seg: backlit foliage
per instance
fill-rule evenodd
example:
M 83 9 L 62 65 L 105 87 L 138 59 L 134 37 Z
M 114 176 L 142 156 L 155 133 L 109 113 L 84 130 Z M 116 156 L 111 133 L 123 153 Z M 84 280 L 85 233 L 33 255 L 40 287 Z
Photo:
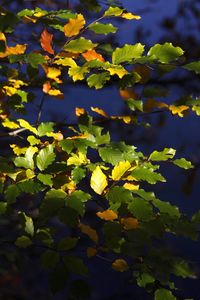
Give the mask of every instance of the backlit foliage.
M 124 45 L 120 47 L 113 47 L 111 53 L 102 43 L 102 35 L 115 34 L 118 29 L 112 22 L 116 17 L 128 22 L 141 22 L 139 16 L 118 7 L 109 7 L 106 11 L 102 12 L 97 21 L 89 23 L 83 15 L 68 10 L 48 11 L 38 8 L 34 10 L 25 9 L 13 16 L 13 22 L 6 24 L 0 34 L 0 55 L 1 63 L 0 104 L 1 138 L 9 137 L 9 149 L 6 154 L 1 153 L 0 162 L 0 188 L 1 194 L 0 211 L 1 217 L 5 222 L 5 236 L 0 237 L 1 251 L 7 252 L 7 244 L 14 245 L 8 249 L 21 255 L 22 249 L 40 249 L 41 266 L 49 271 L 49 280 L 53 292 L 59 291 L 77 277 L 86 281 L 91 272 L 87 261 L 101 258 L 110 264 L 110 268 L 117 272 L 128 272 L 132 283 L 144 288 L 157 300 L 176 300 L 176 288 L 172 280 L 172 275 L 183 277 L 196 278 L 194 273 L 187 262 L 162 247 L 162 243 L 156 243 L 168 234 L 188 237 L 195 240 L 198 238 L 197 227 L 199 220 L 198 214 L 191 220 L 170 202 L 159 200 L 152 190 L 152 185 L 167 182 L 160 169 L 160 162 L 166 162 L 187 170 L 193 167 L 192 163 L 184 158 L 180 158 L 175 149 L 167 148 L 144 155 L 133 145 L 128 145 L 123 141 L 118 142 L 111 140 L 109 132 L 105 131 L 103 125 L 99 126 L 92 114 L 96 114 L 104 125 L 107 121 L 138 125 L 140 116 L 159 110 L 165 111 L 175 117 L 183 117 L 190 112 L 200 116 L 200 99 L 193 99 L 190 95 L 171 104 L 158 100 L 163 91 L 152 89 L 145 89 L 145 84 L 152 78 L 152 69 L 167 73 L 177 69 L 183 69 L 200 74 L 199 62 L 184 62 L 184 52 L 181 48 L 170 43 L 157 44 L 149 49 L 140 43 Z M 43 104 L 47 95 L 55 98 L 55 105 L 59 105 L 60 99 L 64 99 L 63 85 L 69 82 L 81 81 L 90 88 L 98 90 L 109 84 L 117 84 L 121 96 L 127 106 L 127 114 L 119 116 L 109 114 L 99 107 L 94 107 L 88 112 L 83 108 L 76 108 L 77 124 L 72 127 L 65 123 L 41 122 L 41 116 L 44 112 Z M 32 28 L 37 27 L 41 29 L 35 40 L 24 43 L 17 42 L 14 31 L 18 25 Z M 35 104 L 38 92 L 43 94 L 38 113 L 33 123 L 26 119 L 27 108 Z M 87 215 L 91 205 L 96 208 L 92 213 L 96 221 L 91 223 Z M 7 221 L 12 223 L 13 217 L 17 226 L 10 231 L 6 232 Z M 135 84 L 141 85 L 141 95 L 136 94 L 133 88 Z M 61 228 L 65 228 L 65 236 L 60 235 Z M 26 205 L 30 196 L 31 208 Z M 95 153 L 96 161 L 91 157 L 91 153 Z M 144 190 L 144 184 L 149 185 L 149 189 Z M 10 13 L 0 12 L 3 17 Z

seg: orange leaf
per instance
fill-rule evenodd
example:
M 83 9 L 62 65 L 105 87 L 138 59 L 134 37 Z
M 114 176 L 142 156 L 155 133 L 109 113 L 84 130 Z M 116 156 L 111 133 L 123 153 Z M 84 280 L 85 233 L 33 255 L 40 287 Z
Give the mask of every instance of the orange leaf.
M 96 215 L 100 218 L 107 221 L 111 221 L 117 219 L 118 217 L 118 215 L 112 210 L 108 210 L 110 209 L 106 210 L 102 212 L 97 212 Z
M 106 118 L 109 118 L 109 115 L 103 110 L 99 108 L 95 107 L 91 107 L 91 110 L 102 116 Z
M 75 112 L 76 116 L 80 116 L 86 113 L 85 109 L 83 108 L 76 107 Z
M 122 88 L 119 92 L 121 97 L 125 100 L 127 100 L 131 98 L 134 99 L 138 99 L 138 95 L 132 90 L 128 89 L 124 89 L 123 91 Z
M 90 239 L 96 243 L 98 243 L 98 236 L 96 230 L 87 225 L 81 223 L 79 226 L 80 229 L 82 233 L 86 234 Z
M 129 267 L 127 263 L 124 259 L 116 259 L 112 264 L 112 269 L 119 272 L 123 272 L 129 269 Z
M 41 35 L 40 40 L 41 47 L 50 54 L 54 54 L 54 49 L 53 51 L 52 44 L 53 34 L 49 33 L 45 28 Z
M 84 26 L 85 24 L 85 20 L 82 14 L 78 14 L 76 18 L 74 19 L 69 19 L 69 21 L 64 27 L 64 33 L 66 37 L 72 37 L 78 34 L 79 34 L 79 33 Z
M 144 111 L 149 112 L 153 110 L 155 108 L 168 108 L 168 105 L 166 103 L 157 101 L 158 100 L 151 99 L 147 99 L 147 100 L 144 104 Z
M 90 258 L 96 255 L 97 251 L 95 248 L 89 247 L 87 249 L 87 257 Z
M 98 53 L 94 50 L 90 50 L 82 54 L 82 55 L 85 59 L 87 61 L 97 60 L 103 62 L 105 62 L 105 60 L 102 55 Z
M 51 88 L 51 85 L 49 81 L 46 81 L 43 85 L 43 91 L 44 93 L 48 93 Z
M 139 223 L 137 219 L 135 218 L 130 217 L 126 218 L 122 218 L 121 221 L 121 222 L 124 227 L 124 229 L 128 230 L 135 229 L 139 227 Z

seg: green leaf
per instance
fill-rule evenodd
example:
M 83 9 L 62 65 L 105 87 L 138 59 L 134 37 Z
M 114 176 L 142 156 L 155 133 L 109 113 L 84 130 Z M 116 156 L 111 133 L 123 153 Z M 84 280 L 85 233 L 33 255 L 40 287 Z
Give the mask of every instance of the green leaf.
M 176 218 L 180 218 L 181 215 L 179 210 L 178 207 L 172 205 L 168 202 L 165 202 L 158 199 L 154 199 L 153 201 L 153 205 L 158 208 L 161 213 L 165 213 L 169 215 L 171 217 Z
M 155 278 L 151 275 L 148 273 L 142 273 L 141 275 L 137 277 L 137 282 L 138 286 L 145 288 L 148 284 L 153 284 L 155 282 Z
M 84 67 L 77 66 L 69 68 L 68 73 L 68 75 L 72 78 L 74 82 L 79 81 L 84 80 L 85 76 L 85 74 L 89 72 L 88 69 L 89 68 Z
M 88 50 L 91 50 L 97 46 L 98 44 L 93 43 L 91 40 L 86 39 L 82 37 L 77 39 L 76 39 L 69 42 L 70 43 L 65 44 L 64 49 L 65 51 L 73 53 L 82 53 Z
M 72 174 L 72 179 L 75 183 L 79 183 L 84 177 L 85 179 L 86 174 L 86 170 L 80 167 L 75 167 L 72 171 L 71 176 Z
M 53 176 L 49 174 L 43 174 L 39 173 L 37 177 L 44 185 L 47 185 L 51 187 L 53 185 L 53 181 L 52 180 Z
M 171 291 L 164 289 L 160 289 L 156 290 L 155 294 L 155 298 L 153 299 L 158 300 L 176 300 L 176 299 L 175 295 L 174 297 Z
M 88 77 L 87 80 L 88 85 L 91 89 L 93 87 L 97 89 L 101 89 L 110 78 L 110 76 L 109 72 L 102 72 L 98 74 L 93 74 Z
M 144 164 L 144 165 L 137 167 L 131 174 L 132 176 L 138 180 L 141 180 L 146 181 L 151 184 L 154 184 L 159 181 L 164 182 L 166 182 L 165 178 L 159 173 L 154 172 L 154 170 L 153 165 L 149 164 Z
M 139 110 L 139 111 L 143 111 L 143 101 L 141 100 L 136 100 L 129 98 L 131 99 L 126 100 L 125 102 L 132 111 Z
M 5 191 L 5 198 L 6 202 L 9 202 L 7 203 L 11 204 L 16 202 L 16 198 L 20 195 L 20 191 L 18 187 L 15 185 L 9 185 Z
M 150 48 L 149 53 L 148 51 L 148 56 L 151 56 L 162 63 L 169 63 L 169 62 L 177 60 L 178 58 L 184 54 L 184 52 L 180 47 L 176 47 L 171 44 L 173 43 L 167 43 L 163 44 L 157 44 Z
M 29 136 L 28 136 L 27 140 L 30 144 L 32 146 L 36 145 L 40 143 L 40 140 L 35 137 L 36 136 L 31 135 Z
M 190 71 L 194 71 L 196 74 L 200 74 L 200 61 L 194 61 L 196 62 L 192 62 L 183 66 L 183 68 L 184 68 Z
M 51 274 L 49 280 L 50 287 L 53 293 L 56 293 L 65 288 L 67 284 L 68 276 L 68 271 L 67 271 L 65 266 L 56 266 L 56 267 Z
M 19 215 L 21 219 L 22 225 L 24 230 L 28 235 L 33 236 L 34 234 L 34 226 L 32 218 L 28 216 L 23 212 L 18 212 Z
M 103 230 L 105 238 L 106 244 L 107 246 L 115 251 L 115 249 L 118 249 L 120 245 L 120 243 L 122 232 L 122 226 L 118 223 L 109 221 L 104 224 Z
M 190 161 L 189 161 L 184 158 L 179 158 L 181 159 L 177 159 L 172 162 L 179 167 L 187 170 L 188 169 L 194 168 L 193 167 L 193 166 Z
M 38 127 L 38 134 L 41 138 L 41 136 L 46 136 L 48 132 L 49 133 L 53 132 L 53 128 L 54 124 L 53 122 L 49 122 L 45 123 L 41 123 Z
M 59 142 L 59 146 L 61 146 L 62 150 L 68 153 L 69 154 L 71 153 L 74 147 L 74 143 L 73 140 L 72 140 L 67 139 L 63 140 Z
M 36 158 L 36 162 L 37 166 L 41 172 L 42 171 L 45 170 L 48 166 L 52 164 L 55 159 L 56 155 L 55 157 L 54 149 L 53 145 L 48 145 L 47 147 L 40 150 Z
M 26 248 L 32 245 L 32 242 L 30 238 L 26 236 L 23 235 L 23 236 L 18 237 L 15 242 L 15 245 L 20 248 Z
M 103 161 L 104 161 L 113 165 L 115 165 L 119 162 L 123 160 L 127 160 L 130 162 L 132 162 L 138 159 L 138 157 L 142 157 L 142 153 L 134 151 L 136 150 L 136 147 L 127 145 L 123 142 L 116 143 L 112 142 L 107 146 L 103 147 L 99 149 L 99 154 Z
M 133 198 L 133 200 L 128 204 L 128 208 L 130 211 L 138 220 L 147 221 L 151 220 L 153 217 L 153 212 L 151 204 L 148 202 L 147 202 L 140 198 Z
M 22 167 L 26 169 L 32 169 L 30 170 L 34 169 L 34 162 L 33 157 L 35 153 L 36 153 L 38 149 L 35 147 L 30 146 L 27 150 L 24 157 L 16 157 L 14 160 L 15 165 L 18 167 Z
M 106 198 L 108 199 L 110 205 L 110 209 L 115 210 L 113 211 L 118 210 L 122 203 L 128 203 L 133 201 L 133 197 L 131 191 L 128 190 L 122 187 L 121 187 L 115 186 L 117 187 L 110 188 L 109 192 L 106 194 Z
M 2 215 L 6 213 L 7 207 L 7 203 L 5 202 L 0 202 L 0 215 Z
M 92 197 L 89 194 L 84 192 L 80 190 L 79 190 L 70 194 L 67 198 L 66 204 L 71 208 L 72 208 L 76 211 L 77 211 L 82 217 L 85 211 L 85 202 L 86 202 Z
M 74 228 L 78 226 L 79 219 L 79 215 L 77 211 L 74 209 L 70 207 L 65 207 L 60 210 L 58 214 L 58 217 L 60 221 L 61 222 L 72 228 Z
M 117 7 L 112 7 L 112 6 L 110 7 L 105 11 L 104 16 L 107 17 L 115 16 L 119 16 L 123 13 L 124 9 L 122 9 L 116 6 Z
M 97 34 L 102 34 L 106 35 L 110 33 L 115 33 L 118 29 L 118 28 L 114 26 L 110 23 L 111 24 L 105 24 L 97 22 L 96 23 L 89 25 L 89 27 L 88 28 L 93 31 Z
M 177 276 L 184 278 L 190 278 L 195 279 L 196 277 L 194 273 L 189 266 L 187 262 L 181 259 L 179 259 L 175 261 L 173 265 L 173 273 Z
M 67 251 L 72 249 L 76 247 L 78 240 L 77 238 L 67 237 L 62 239 L 61 239 L 58 244 L 58 249 L 61 250 Z
M 84 276 L 88 276 L 88 270 L 84 263 L 83 263 L 82 259 L 79 258 L 74 256 L 65 256 L 63 259 L 67 270 L 70 272 L 74 273 L 78 275 Z
M 130 62 L 134 59 L 140 58 L 141 57 L 143 52 L 144 52 L 144 45 L 140 44 L 142 43 L 138 43 L 134 45 L 129 45 L 127 44 L 125 45 L 121 48 L 116 48 L 112 55 L 112 63 L 115 64 L 119 64 L 125 62 Z
M 20 182 L 17 185 L 19 190 L 22 192 L 30 194 L 34 194 L 38 192 L 43 190 L 43 189 L 40 183 L 33 180 L 24 180 Z
M 44 219 L 48 219 L 55 216 L 59 210 L 59 209 L 63 207 L 64 208 L 66 202 L 67 196 L 67 195 L 64 191 L 60 190 L 52 189 L 47 192 L 43 201 L 40 207 L 40 211 L 41 219 L 46 218 Z
M 53 268 L 58 264 L 59 260 L 59 253 L 55 251 L 51 250 L 46 250 L 48 251 L 43 252 L 40 258 L 41 263 L 42 267 L 48 269 Z
M 32 66 L 33 68 L 37 68 L 39 64 L 40 65 L 45 64 L 46 62 L 45 58 L 39 53 L 29 53 L 26 57 L 26 62 Z
M 175 156 L 176 152 L 176 150 L 171 148 L 166 148 L 162 151 L 153 151 L 149 157 L 149 160 L 156 161 L 165 161 L 169 159 L 171 159 Z

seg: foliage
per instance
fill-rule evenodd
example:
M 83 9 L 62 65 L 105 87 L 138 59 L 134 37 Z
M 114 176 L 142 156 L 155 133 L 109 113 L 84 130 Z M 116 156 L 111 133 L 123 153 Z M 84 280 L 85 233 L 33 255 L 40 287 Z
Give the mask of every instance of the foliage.
M 184 51 L 171 43 L 157 44 L 148 49 L 140 43 L 132 45 L 127 44 L 116 48 L 112 45 L 112 54 L 102 42 L 101 36 L 115 33 L 119 29 L 111 23 L 114 18 L 137 21 L 141 17 L 116 6 L 111 6 L 95 21 L 89 24 L 82 14 L 67 10 L 47 11 L 40 8 L 33 10 L 25 9 L 14 15 L 7 11 L 1 12 L 0 56 L 1 62 L 0 104 L 1 138 L 9 137 L 9 149 L 0 159 L 0 185 L 1 195 L 0 210 L 1 218 L 7 222 L 12 222 L 13 216 L 17 225 L 10 234 L 0 237 L 1 248 L 7 251 L 7 243 L 14 244 L 11 250 L 21 255 L 23 249 L 40 249 L 41 266 L 49 271 L 49 282 L 54 293 L 63 288 L 67 283 L 72 285 L 72 290 L 79 286 L 83 294 L 81 299 L 85 297 L 85 283 L 90 273 L 88 261 L 98 259 L 107 260 L 114 271 L 128 273 L 133 282 L 153 295 L 155 300 L 163 299 L 176 300 L 176 288 L 172 281 L 173 276 L 195 278 L 195 274 L 186 261 L 175 256 L 169 250 L 162 247 L 161 241 L 169 234 L 173 236 L 181 235 L 196 240 L 198 236 L 198 213 L 191 219 L 181 212 L 179 208 L 170 203 L 158 199 L 146 186 L 167 182 L 160 169 L 162 161 L 184 169 L 194 168 L 192 163 L 184 158 L 176 158 L 176 149 L 168 148 L 145 155 L 132 145 L 127 145 L 124 141 L 114 142 L 103 126 L 107 121 L 120 122 L 133 126 L 138 125 L 142 116 L 159 110 L 168 112 L 174 117 L 183 117 L 191 111 L 200 116 L 200 100 L 188 96 L 170 104 L 156 99 L 162 96 L 162 91 L 153 88 L 147 89 L 145 84 L 154 76 L 160 76 L 161 69 L 164 75 L 180 69 L 199 73 L 199 61 L 187 63 L 184 60 Z M 63 84 L 70 81 L 74 82 L 81 81 L 89 87 L 98 90 L 109 84 L 117 84 L 128 111 L 127 115 L 116 116 L 110 115 L 100 108 L 92 107 L 91 112 L 98 114 L 99 120 L 95 119 L 83 108 L 76 108 L 77 123 L 72 127 L 66 123 L 40 122 L 46 96 L 52 96 L 58 101 L 64 98 L 62 90 Z M 15 30 L 17 26 L 42 28 L 36 44 L 30 41 L 26 44 L 15 42 Z M 36 121 L 32 122 L 26 118 L 27 108 L 35 103 L 38 93 L 43 93 Z M 90 220 L 87 216 L 91 206 L 96 208 L 92 212 L 96 224 L 90 224 Z M 26 197 L 35 199 L 31 209 L 23 202 Z M 136 95 L 132 88 L 136 84 L 141 86 L 141 96 Z M 65 236 L 60 235 L 60 228 L 65 228 Z M 102 126 L 97 125 L 100 119 Z

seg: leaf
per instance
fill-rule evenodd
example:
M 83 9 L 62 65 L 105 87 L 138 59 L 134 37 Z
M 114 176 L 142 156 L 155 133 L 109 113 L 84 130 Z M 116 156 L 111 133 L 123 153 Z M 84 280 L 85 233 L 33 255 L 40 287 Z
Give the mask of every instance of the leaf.
M 87 250 L 87 257 L 89 258 L 94 257 L 97 253 L 97 249 L 96 249 L 92 247 L 88 247 Z
M 115 32 L 119 29 L 111 24 L 112 23 L 107 24 L 96 22 L 96 23 L 89 25 L 88 28 L 97 34 L 102 34 L 106 35 L 110 33 L 117 33 Z
M 141 18 L 141 16 L 133 14 L 130 12 L 125 12 L 123 13 L 122 13 L 120 17 L 125 18 L 123 19 L 131 20 L 135 19 L 136 20 L 140 20 Z
M 139 222 L 136 218 L 130 217 L 126 217 L 128 218 L 121 218 L 121 223 L 123 226 L 125 230 L 130 230 L 135 229 L 139 227 Z
M 131 167 L 131 165 L 129 161 L 122 161 L 120 162 L 113 168 L 112 173 L 112 178 L 115 182 L 116 181 L 120 180 L 123 176 Z
M 22 167 L 28 169 L 34 169 L 34 165 L 33 156 L 38 150 L 37 147 L 34 147 L 30 146 L 27 150 L 24 157 L 16 157 L 14 160 L 15 165 L 18 167 Z
M 52 67 L 48 67 L 47 70 L 47 78 L 51 79 L 58 83 L 58 84 L 61 83 L 63 82 L 58 78 L 61 74 L 61 73 L 60 69 Z
M 108 181 L 106 175 L 104 174 L 99 166 L 97 166 L 93 172 L 91 177 L 90 184 L 91 188 L 98 194 L 101 195 L 107 186 L 108 185 Z
M 32 245 L 32 242 L 30 238 L 26 236 L 23 235 L 23 236 L 18 237 L 15 242 L 15 245 L 20 248 L 26 248 Z
M 63 259 L 67 270 L 70 272 L 74 273 L 81 276 L 88 276 L 88 270 L 83 261 L 83 260 L 77 257 L 73 256 L 65 256 Z
M 125 62 L 130 62 L 134 59 L 140 58 L 144 50 L 144 45 L 140 44 L 142 43 L 138 43 L 134 45 L 129 45 L 127 44 L 125 45 L 121 48 L 116 48 L 112 55 L 112 63 L 115 64 L 119 64 Z
M 54 55 L 54 51 L 52 47 L 53 34 L 50 33 L 46 30 L 48 29 L 44 29 L 42 33 L 41 32 L 40 41 L 41 46 L 43 49 L 44 50 L 50 54 Z
M 60 208 L 64 207 L 66 201 L 67 195 L 65 192 L 59 189 L 58 190 L 54 189 L 52 189 L 48 191 L 45 196 L 40 207 L 40 213 L 41 219 L 46 218 L 44 219 L 48 219 L 56 215 Z
M 194 61 L 196 62 L 192 62 L 183 66 L 183 68 L 184 68 L 190 71 L 194 71 L 196 74 L 200 74 L 200 61 Z
M 78 238 L 68 237 L 61 239 L 58 244 L 58 249 L 61 250 L 67 251 L 72 249 L 75 248 L 78 242 Z
M 95 60 L 103 62 L 105 61 L 101 54 L 97 53 L 94 49 L 92 50 L 90 50 L 82 54 L 82 55 L 85 59 L 87 61 L 91 61 Z
M 153 212 L 151 204 L 148 202 L 147 202 L 140 198 L 136 198 L 136 197 L 128 204 L 128 208 L 133 215 L 139 220 L 146 221 L 152 220 L 153 218 Z
M 71 175 L 73 180 L 75 183 L 79 183 L 84 177 L 85 179 L 86 174 L 86 170 L 80 167 L 75 167 L 72 171 Z
M 86 202 L 91 199 L 91 198 L 90 194 L 84 192 L 80 190 L 76 190 L 78 191 L 75 191 L 69 195 L 66 202 L 67 206 L 74 209 L 79 215 L 83 216 L 85 212 L 85 202 Z
M 37 68 L 39 64 L 40 65 L 45 64 L 46 62 L 45 57 L 43 56 L 39 53 L 29 53 L 26 57 L 26 59 L 25 59 L 27 63 L 31 65 L 33 68 Z
M 191 108 L 193 109 L 191 110 L 195 112 L 197 116 L 200 116 L 200 106 L 195 105 Z
M 96 107 L 91 107 L 91 109 L 94 113 L 95 112 L 100 115 L 106 118 L 109 118 L 109 116 L 105 111 L 100 108 Z
M 157 181 L 166 182 L 165 178 L 159 173 L 154 172 L 154 170 L 151 166 L 145 165 L 138 167 L 130 174 L 137 180 L 142 180 L 146 181 L 151 184 L 155 184 Z
M 59 253 L 55 251 L 51 250 L 47 250 L 43 252 L 40 258 L 41 263 L 42 267 L 48 269 L 56 267 L 57 263 L 58 265 L 59 259 Z
M 40 171 L 42 171 L 46 169 L 55 159 L 55 156 L 54 149 L 53 145 L 48 145 L 48 146 L 40 150 L 36 158 L 36 164 Z
M 96 243 L 98 243 L 98 236 L 96 230 L 87 225 L 86 225 L 82 223 L 81 224 L 80 222 L 79 227 L 82 233 L 86 234 L 90 239 Z
M 173 161 L 173 164 L 177 165 L 179 167 L 188 170 L 186 169 L 190 169 L 194 167 L 191 162 L 187 160 L 184 158 L 179 158 L 181 159 L 177 159 Z
M 106 69 L 110 72 L 110 75 L 116 75 L 121 79 L 124 75 L 128 74 L 128 72 L 124 67 L 116 65 L 110 65 L 112 66 Z
M 153 151 L 149 157 L 149 160 L 156 161 L 167 161 L 165 160 L 171 159 L 175 156 L 176 152 L 176 150 L 172 148 L 166 148 L 162 151 Z
M 75 19 L 69 19 L 68 23 L 64 26 L 64 33 L 66 37 L 72 37 L 79 34 L 81 30 L 84 26 L 86 22 L 85 21 L 85 20 L 82 14 L 78 14 Z
M 95 87 L 97 89 L 101 89 L 104 85 L 110 78 L 110 76 L 108 72 L 102 72 L 98 74 L 93 74 L 88 77 L 87 80 L 88 85 L 90 88 Z
M 84 67 L 76 66 L 77 67 L 73 67 L 69 68 L 68 73 L 71 78 L 72 76 L 73 81 L 75 82 L 79 80 L 83 80 L 85 78 L 85 74 L 89 72 L 88 68 Z
M 36 128 L 35 128 L 31 125 L 25 120 L 21 119 L 19 119 L 17 120 L 22 128 L 24 128 L 37 135 L 37 131 Z
M 18 187 L 19 186 L 13 185 L 12 184 L 8 186 L 5 191 L 5 199 L 8 204 L 11 204 L 16 202 L 16 198 L 20 195 L 20 191 Z
M 63 46 L 65 47 L 63 47 L 65 51 L 73 53 L 82 53 L 86 51 L 91 50 L 97 46 L 98 44 L 93 43 L 91 40 L 86 39 L 82 37 L 79 38 L 74 40 L 73 40 L 68 43 Z
M 77 65 L 73 58 L 69 57 L 64 57 L 66 58 L 60 58 L 54 61 L 54 64 L 65 66 L 74 67 L 78 66 Z
M 132 191 L 134 190 L 138 190 L 139 188 L 139 184 L 127 183 L 126 182 L 123 186 L 124 188 Z
M 163 289 L 160 289 L 156 290 L 155 294 L 155 298 L 153 299 L 158 300 L 176 300 L 176 297 L 172 295 L 174 294 L 170 293 L 172 292 L 168 290 L 161 288 Z
M 174 262 L 173 267 L 173 273 L 177 276 L 184 278 L 190 278 L 195 279 L 197 278 L 194 273 L 189 266 L 187 262 L 181 259 L 178 259 Z
M 180 117 L 184 117 L 187 113 L 189 109 L 189 107 L 185 105 L 175 106 L 176 105 L 171 105 L 170 104 L 169 109 L 172 113 L 174 115 L 178 115 Z
M 115 8 L 114 6 L 112 7 L 112 6 L 110 7 L 105 11 L 103 16 L 106 17 L 117 16 L 121 16 L 122 12 L 123 14 L 124 9 L 122 9 L 116 6 Z
M 124 259 L 116 259 L 112 264 L 112 269 L 118 272 L 124 272 L 128 270 L 129 268 L 128 264 L 127 263 Z
M 152 47 L 150 49 L 148 53 L 148 56 L 152 56 L 155 60 L 156 59 L 162 63 L 169 63 L 169 62 L 177 60 L 178 58 L 184 54 L 184 52 L 180 47 L 176 47 L 171 44 L 173 43 L 166 43 L 162 44 L 156 44 Z
M 167 214 L 171 217 L 178 218 L 176 219 L 180 218 L 180 214 L 181 215 L 179 210 L 178 207 L 172 205 L 168 202 L 162 201 L 158 199 L 154 199 L 153 201 L 153 205 L 158 208 L 161 213 Z
M 53 185 L 53 181 L 52 180 L 53 176 L 49 174 L 43 174 L 39 173 L 37 177 L 44 185 L 47 185 L 51 187 Z
M 89 163 L 90 162 L 87 158 L 86 155 L 79 151 L 77 154 L 72 153 L 71 155 L 72 156 L 68 158 L 67 163 L 68 166 L 71 165 L 79 166 L 85 164 Z
M 22 225 L 25 232 L 31 236 L 35 235 L 34 234 L 34 226 L 32 218 L 28 216 L 24 213 L 22 212 L 18 212 L 19 215 L 22 221 Z
M 118 217 L 117 213 L 112 210 L 108 209 L 109 210 L 106 210 L 102 212 L 97 212 L 96 215 L 100 218 L 106 221 L 112 221 L 118 218 Z
M 46 136 L 47 134 L 48 133 L 53 132 L 53 128 L 54 124 L 53 122 L 48 122 L 44 123 L 42 122 L 38 127 L 38 134 L 41 138 L 41 136 Z
M 1 123 L 3 126 L 4 127 L 12 129 L 16 129 L 20 127 L 19 126 L 16 122 L 12 121 L 7 118 Z

